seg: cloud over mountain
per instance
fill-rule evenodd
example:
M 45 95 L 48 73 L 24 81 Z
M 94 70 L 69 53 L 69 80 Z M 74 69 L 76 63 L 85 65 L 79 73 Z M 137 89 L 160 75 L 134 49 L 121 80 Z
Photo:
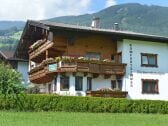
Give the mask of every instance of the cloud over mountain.
M 1 0 L 0 9 L 0 20 L 23 20 L 32 19 L 36 20 L 43 19 L 60 16 L 65 15 L 77 15 L 81 14 L 86 13 L 89 11 L 90 3 L 91 5 L 91 0 Z

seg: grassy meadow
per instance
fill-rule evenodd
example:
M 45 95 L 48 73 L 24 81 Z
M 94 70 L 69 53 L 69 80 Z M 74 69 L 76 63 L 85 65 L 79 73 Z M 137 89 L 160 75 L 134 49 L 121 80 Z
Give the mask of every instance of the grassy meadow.
M 77 113 L 71 112 L 73 113 L 63 112 L 8 112 L 10 111 L 4 111 L 0 112 L 0 126 L 167 126 L 168 122 L 168 115 L 154 114 L 124 114 L 120 113 L 116 114 L 112 113 Z

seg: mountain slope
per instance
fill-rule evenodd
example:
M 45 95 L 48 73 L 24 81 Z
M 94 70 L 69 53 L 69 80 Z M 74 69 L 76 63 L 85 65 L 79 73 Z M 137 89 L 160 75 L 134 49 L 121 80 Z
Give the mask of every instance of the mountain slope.
M 23 29 L 23 28 L 25 24 L 25 22 L 21 21 L 0 21 L 0 30 L 4 30 L 9 29 L 13 27 L 16 27 L 18 29 Z
M 47 20 L 55 22 L 61 22 L 71 24 L 79 25 L 90 26 L 92 18 L 95 17 L 99 17 L 100 19 L 102 29 L 103 28 L 111 29 L 112 28 L 114 23 L 116 22 L 119 23 L 121 30 L 131 31 L 143 33 L 159 35 L 166 36 L 168 36 L 168 7 L 152 6 L 143 5 L 135 3 L 131 3 L 133 4 L 125 4 L 113 6 L 105 9 L 99 12 L 91 14 L 88 14 L 76 16 L 70 16 L 58 17 L 50 19 Z
M 111 29 L 112 28 L 114 23 L 118 22 L 121 30 L 131 31 L 143 33 L 159 35 L 168 37 L 168 7 L 152 6 L 143 5 L 135 3 L 131 3 L 133 4 L 125 4 L 113 6 L 105 9 L 96 13 L 76 16 L 68 16 L 58 17 L 50 19 L 48 19 L 49 21 L 66 23 L 71 24 L 77 25 L 90 26 L 93 17 L 100 17 L 100 24 L 101 28 Z M 0 49 L 7 50 L 7 49 L 12 50 L 10 49 L 14 50 L 15 49 L 21 34 L 21 30 L 22 30 L 25 24 L 25 22 L 19 21 L 0 21 Z

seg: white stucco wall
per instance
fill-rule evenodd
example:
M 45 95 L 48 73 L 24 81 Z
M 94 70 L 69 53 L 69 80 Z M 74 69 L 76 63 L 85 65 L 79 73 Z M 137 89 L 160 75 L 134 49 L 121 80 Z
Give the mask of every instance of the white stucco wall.
M 168 91 L 167 93 L 168 86 L 167 81 L 168 83 L 168 60 L 167 56 L 168 52 L 168 44 L 164 43 L 154 42 L 150 42 L 135 40 L 128 40 L 126 39 L 122 41 L 124 42 L 118 42 L 118 51 L 122 51 L 122 62 L 127 64 L 126 73 L 125 78 L 124 76 L 123 86 L 125 86 L 127 91 L 128 91 L 128 96 L 133 99 L 153 99 L 164 100 L 168 100 Z M 159 81 L 158 88 L 159 86 L 159 94 L 142 94 L 142 84 L 141 79 L 158 79 Z M 146 53 L 157 54 L 157 57 L 158 67 L 142 67 L 141 64 L 141 53 Z M 131 86 L 130 80 L 130 76 L 129 76 L 131 71 L 130 68 L 130 43 L 132 46 L 132 71 L 133 77 L 132 84 Z
M 25 84 L 28 84 L 29 81 L 28 76 L 28 71 L 29 63 L 28 62 L 24 62 L 18 61 L 17 71 L 21 73 L 23 80 L 24 85 Z
M 60 75 L 57 76 L 57 88 L 56 92 L 53 92 L 61 95 L 80 96 L 86 96 L 87 86 L 87 77 L 91 77 L 91 75 L 89 74 L 86 76 L 83 75 L 83 73 L 76 73 L 76 75 L 74 76 L 72 73 L 66 73 L 66 76 L 69 76 L 69 90 L 67 91 L 60 91 Z M 108 79 L 103 79 L 105 78 L 101 75 L 97 78 L 92 78 L 92 90 L 98 90 L 102 88 L 111 88 L 111 80 L 115 80 L 116 78 L 117 77 L 113 76 L 112 77 Z M 75 76 L 80 76 L 84 77 L 83 78 L 83 87 L 82 91 L 76 91 L 75 89 Z M 53 83 L 52 81 L 52 85 L 54 85 Z M 54 86 L 53 87 L 54 89 Z

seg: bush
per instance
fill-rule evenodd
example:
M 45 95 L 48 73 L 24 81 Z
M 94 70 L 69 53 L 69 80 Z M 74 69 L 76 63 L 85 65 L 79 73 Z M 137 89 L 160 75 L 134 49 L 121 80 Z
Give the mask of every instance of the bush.
M 1 98 L 0 96 L 0 110 L 6 109 L 6 110 L 27 111 L 58 111 L 77 112 L 93 112 L 97 113 L 99 112 L 120 113 L 157 113 L 168 114 L 168 102 L 166 101 L 162 101 L 142 100 L 131 100 L 127 99 L 107 98 L 87 97 L 64 96 L 63 96 L 40 94 L 30 94 L 32 95 L 19 96 L 19 100 L 22 102 L 22 106 L 18 106 L 18 104 L 16 104 L 16 101 L 10 98 L 8 98 L 5 103 L 2 96 Z
M 36 94 L 40 93 L 40 90 L 39 86 L 32 86 L 34 87 L 29 87 L 26 89 L 26 93 L 31 94 Z

